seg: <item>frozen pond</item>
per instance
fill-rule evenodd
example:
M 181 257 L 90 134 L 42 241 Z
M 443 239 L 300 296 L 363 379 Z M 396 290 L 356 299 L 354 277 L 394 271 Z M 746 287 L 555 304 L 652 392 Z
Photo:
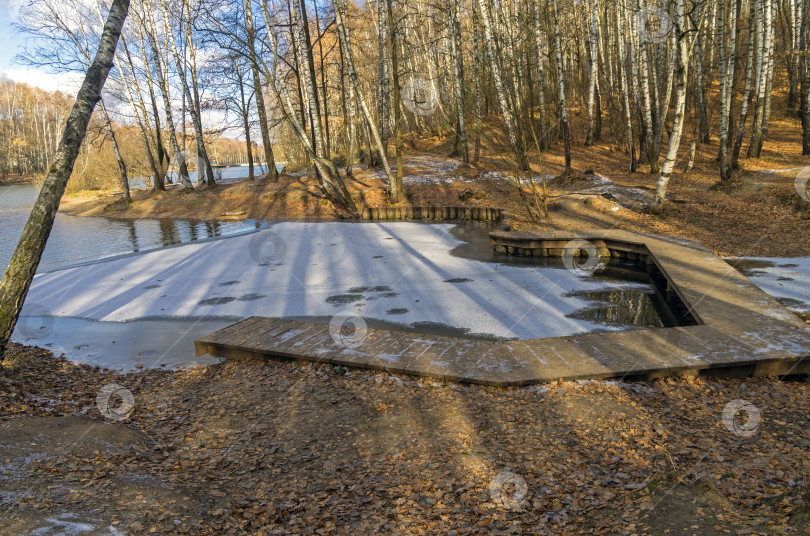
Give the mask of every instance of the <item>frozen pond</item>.
M 531 338 L 563 336 L 597 330 L 620 330 L 629 327 L 621 315 L 576 314 L 594 309 L 593 293 L 640 296 L 653 293 L 649 284 L 578 273 L 556 266 L 542 266 L 524 261 L 494 262 L 490 259 L 477 260 L 453 224 L 383 223 L 318 223 L 280 222 L 253 234 L 180 246 L 37 275 L 31 288 L 14 341 L 40 345 L 51 344 L 52 349 L 78 361 L 119 368 L 171 366 L 195 362 L 192 339 L 239 319 L 254 315 L 329 320 L 340 313 L 367 318 L 370 324 L 453 335 L 487 338 Z

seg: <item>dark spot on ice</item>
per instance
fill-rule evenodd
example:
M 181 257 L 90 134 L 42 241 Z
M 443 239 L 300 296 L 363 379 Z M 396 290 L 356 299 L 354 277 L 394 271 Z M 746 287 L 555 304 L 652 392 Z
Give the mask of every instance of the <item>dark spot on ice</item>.
M 400 294 L 397 292 L 386 292 L 380 295 L 383 297 L 384 297 L 388 298 L 397 296 Z
M 375 259 L 384 258 L 384 256 L 379 255 L 377 256 L 376 256 L 371 257 Z
M 375 292 L 387 292 L 392 290 L 393 289 L 389 286 L 376 286 L 371 289 Z
M 229 281 L 225 282 L 219 283 L 219 286 L 222 287 L 227 286 L 231 286 L 239 283 L 241 281 Z
M 779 281 L 793 281 L 794 279 L 789 277 L 783 276 L 782 276 L 777 279 Z
M 81 344 L 73 347 L 74 350 L 81 350 L 89 347 L 89 345 L 85 344 Z
M 406 308 L 391 308 L 393 309 L 389 309 L 386 313 L 389 315 L 400 315 L 408 313 L 410 311 Z
M 215 298 L 210 298 L 202 300 L 197 305 L 204 306 L 211 306 L 225 304 L 229 303 L 237 299 L 234 297 L 213 297 Z
M 449 283 L 461 283 L 472 282 L 473 280 L 466 278 L 455 278 L 451 279 L 445 280 L 442 282 Z
M 348 293 L 355 294 L 362 293 L 366 292 L 370 290 L 370 287 L 362 286 L 358 287 L 354 287 L 347 290 Z
M 798 264 L 792 263 L 788 263 L 786 264 L 782 264 L 778 265 L 779 267 L 784 268 L 793 268 L 798 267 Z
M 162 286 L 157 284 L 151 284 L 153 285 L 148 285 L 142 288 L 147 289 L 154 289 L 159 288 Z
M 140 352 L 139 351 L 138 356 L 147 356 L 154 355 L 158 353 L 156 350 L 146 350 L 144 351 Z
M 238 298 L 238 301 L 242 302 L 253 301 L 258 300 L 265 297 L 265 295 L 258 295 L 254 293 L 249 293 Z
M 363 299 L 363 296 L 360 294 L 340 294 L 328 297 L 325 301 L 328 303 L 335 305 L 347 304 L 359 301 Z

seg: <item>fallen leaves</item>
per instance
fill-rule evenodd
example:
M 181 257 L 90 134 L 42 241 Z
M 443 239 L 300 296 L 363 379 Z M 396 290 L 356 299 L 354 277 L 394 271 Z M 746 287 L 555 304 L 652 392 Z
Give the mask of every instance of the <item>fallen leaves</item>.
M 34 491 L 14 515 L 26 516 L 54 506 L 47 488 L 57 482 L 73 482 L 62 504 L 116 513 L 120 526 L 133 533 L 206 534 L 316 533 L 321 534 L 420 534 L 529 533 L 660 534 L 683 519 L 695 519 L 685 527 L 699 534 L 760 532 L 770 525 L 787 528 L 804 503 L 797 491 L 805 484 L 810 386 L 806 383 L 760 379 L 738 380 L 669 379 L 643 383 L 601 382 L 559 382 L 543 388 L 497 389 L 406 379 L 387 381 L 387 375 L 352 370 L 342 375 L 319 365 L 267 362 L 233 363 L 192 371 L 151 371 L 121 375 L 70 364 L 39 350 L 12 345 L 20 364 L 0 378 L 0 420 L 7 421 L 40 415 L 80 414 L 102 420 L 93 403 L 97 389 L 112 381 L 130 388 L 138 401 L 127 425 L 147 433 L 148 443 L 133 443 L 120 453 L 88 452 L 55 457 L 25 469 Z M 727 431 L 720 420 L 723 405 L 739 396 L 767 410 L 755 437 L 740 438 Z M 503 508 L 490 499 L 489 484 L 505 468 L 525 479 L 529 493 L 521 509 Z M 171 490 L 172 505 L 163 495 L 143 491 L 126 498 L 117 483 L 129 474 L 154 480 Z

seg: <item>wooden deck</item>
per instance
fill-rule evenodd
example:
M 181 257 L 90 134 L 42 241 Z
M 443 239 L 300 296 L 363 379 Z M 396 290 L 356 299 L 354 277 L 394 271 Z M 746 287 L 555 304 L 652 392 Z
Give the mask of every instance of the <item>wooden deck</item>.
M 686 374 L 729 375 L 739 376 L 801 373 L 810 372 L 810 330 L 807 325 L 718 257 L 696 243 L 679 239 L 613 230 L 585 232 L 516 233 L 496 232 L 490 235 L 494 248 L 510 247 L 518 254 L 563 246 L 568 240 L 581 239 L 609 249 L 612 254 L 630 253 L 645 256 L 657 265 L 699 325 L 691 326 L 576 335 L 567 337 L 495 342 L 369 329 L 357 344 L 344 344 L 332 337 L 328 325 L 274 318 L 252 317 L 195 341 L 197 353 L 232 359 L 265 358 L 287 358 L 436 378 L 442 380 L 498 386 L 525 385 L 564 379 L 643 377 Z

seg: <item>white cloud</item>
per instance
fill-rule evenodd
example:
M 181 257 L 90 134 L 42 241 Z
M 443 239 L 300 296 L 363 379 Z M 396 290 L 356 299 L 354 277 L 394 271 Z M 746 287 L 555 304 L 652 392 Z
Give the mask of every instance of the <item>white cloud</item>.
M 23 83 L 50 91 L 61 91 L 68 94 L 75 95 L 78 91 L 83 79 L 83 75 L 79 73 L 71 73 L 53 74 L 37 69 L 24 68 L 22 69 L 6 69 L 0 70 L 0 72 L 8 78 L 16 82 Z

